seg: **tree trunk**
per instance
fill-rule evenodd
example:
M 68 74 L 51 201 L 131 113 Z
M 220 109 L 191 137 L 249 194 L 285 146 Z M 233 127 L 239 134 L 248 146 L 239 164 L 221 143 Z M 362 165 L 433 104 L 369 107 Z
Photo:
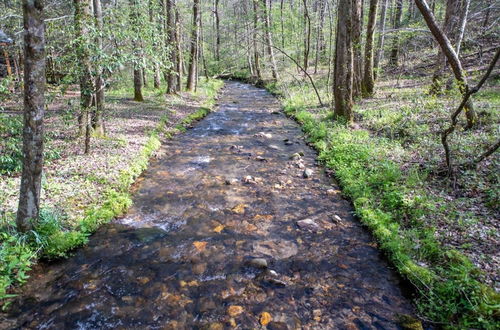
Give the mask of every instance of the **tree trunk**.
M 352 33 L 352 19 L 353 15 L 352 4 L 352 0 L 339 0 L 338 6 L 337 29 L 337 33 L 335 49 L 335 58 L 334 79 L 333 90 L 335 107 L 334 112 L 335 116 L 349 122 L 353 122 L 353 114 L 352 110 L 353 104 L 352 94 L 353 78 L 353 56 Z
M 75 8 L 75 29 L 77 41 L 77 47 L 76 52 L 78 56 L 79 62 L 80 90 L 80 112 L 78 116 L 79 125 L 80 129 L 80 133 L 85 135 L 84 153 L 87 154 L 90 150 L 90 134 L 91 122 L 89 114 L 94 95 L 94 85 L 92 80 L 90 54 L 88 44 L 89 33 L 88 26 L 90 22 L 91 12 L 91 4 L 90 0 L 74 0 Z
M 133 71 L 134 95 L 134 100 L 140 102 L 144 101 L 142 93 L 143 78 L 142 74 L 141 61 L 142 55 L 141 49 L 139 43 L 139 29 L 140 24 L 138 15 L 137 10 L 137 0 L 130 0 L 131 10 L 130 16 L 130 20 L 133 30 L 132 42 L 134 55 L 133 66 L 134 66 Z
M 159 63 L 155 63 L 154 66 L 154 87 L 155 89 L 159 89 L 161 84 L 160 67 Z
M 262 0 L 263 8 L 264 12 L 265 30 L 265 34 L 267 50 L 271 64 L 271 68 L 272 74 L 273 79 L 276 80 L 278 79 L 277 67 L 275 58 L 274 54 L 272 38 L 271 29 L 270 17 L 270 13 L 267 7 L 267 0 Z
M 175 21 L 174 0 L 166 0 L 166 15 L 167 25 L 166 23 L 167 44 L 169 47 L 168 61 L 169 61 L 171 66 L 168 70 L 167 77 L 167 94 L 172 94 L 176 92 L 176 76 L 175 72 L 176 66 L 176 51 L 175 42 L 176 32 Z
M 366 35 L 365 54 L 365 58 L 364 73 L 362 87 L 363 96 L 368 97 L 372 96 L 374 92 L 374 81 L 373 58 L 373 48 L 374 34 L 376 22 L 378 0 L 370 0 L 369 13 L 367 29 Z
M 187 81 L 187 89 L 191 92 L 195 90 L 196 83 L 197 65 L 198 50 L 199 34 L 199 0 L 193 0 L 193 22 L 191 38 L 191 42 L 190 53 L 188 74 Z
M 311 20 L 309 16 L 309 13 L 307 4 L 307 0 L 303 0 L 304 12 L 304 53 L 303 66 L 305 71 L 307 72 L 308 68 L 309 60 L 310 46 L 311 32 Z
M 105 134 L 104 128 L 103 117 L 105 97 L 104 88 L 104 80 L 102 76 L 103 72 L 102 68 L 100 64 L 98 64 L 96 69 L 95 84 L 95 110 L 92 117 L 92 125 L 96 134 L 101 135 Z M 103 30 L 103 21 L 101 4 L 101 0 L 93 0 L 94 18 L 95 16 L 97 31 L 102 32 Z M 101 35 L 98 33 L 96 38 L 96 42 L 98 49 L 102 51 L 103 43 Z
M 221 0 L 215 0 L 214 10 L 215 20 L 215 31 L 216 35 L 215 52 L 216 61 L 220 62 L 220 46 L 221 42 L 220 33 L 220 21 L 218 7 L 219 9 L 219 1 Z
M 459 88 L 463 96 L 467 94 L 469 87 L 460 61 L 457 54 L 453 48 L 451 43 L 447 36 L 442 32 L 437 24 L 433 15 L 425 0 L 415 0 L 415 2 L 426 22 L 430 30 L 434 36 L 447 59 L 459 84 Z M 467 127 L 470 128 L 477 122 L 477 116 L 474 110 L 472 99 L 470 97 L 464 107 L 467 120 Z
M 24 69 L 24 118 L 23 141 L 23 165 L 20 189 L 20 194 L 16 221 L 17 231 L 26 232 L 32 229 L 39 216 L 41 184 L 43 165 L 43 124 L 45 101 L 44 95 L 45 89 L 45 30 L 43 12 L 43 0 L 23 0 L 24 41 L 24 52 L 25 56 Z
M 460 48 L 458 42 L 460 38 L 460 29 L 462 26 L 462 20 L 465 28 L 465 17 L 468 6 L 468 0 L 447 0 L 445 15 L 445 19 L 443 24 L 442 31 L 450 41 L 452 45 L 455 45 L 456 49 Z M 446 56 L 441 49 L 438 53 L 438 58 L 436 64 L 436 68 L 433 75 L 431 88 L 430 89 L 431 94 L 437 95 L 442 94 L 444 85 L 446 79 L 445 74 L 447 66 Z
M 361 96 L 363 68 L 362 57 L 361 45 L 362 39 L 362 19 L 363 15 L 362 10 L 362 0 L 352 0 L 352 34 L 353 56 L 353 98 L 357 98 Z
M 256 74 L 258 80 L 262 79 L 260 68 L 259 57 L 258 45 L 257 41 L 258 27 L 258 22 L 259 18 L 258 11 L 258 0 L 250 0 L 253 4 L 253 12 L 254 10 L 253 23 L 254 30 L 253 33 L 253 39 L 254 61 L 254 66 L 255 66 L 254 70 Z
M 401 28 L 401 23 L 403 8 L 403 0 L 396 0 L 396 5 L 394 18 L 393 23 L 393 29 L 396 30 L 393 34 L 393 41 L 390 58 L 389 65 L 395 67 L 399 67 L 399 33 L 397 30 Z
M 181 24 L 180 17 L 177 5 L 175 5 L 175 9 L 176 29 L 175 33 L 176 53 L 177 57 L 176 60 L 177 82 L 176 89 L 179 93 L 182 89 L 183 69 L 182 43 Z
M 377 54 L 374 61 L 374 79 L 377 79 L 379 68 L 381 62 L 383 57 L 384 46 L 385 32 L 386 20 L 387 8 L 390 0 L 382 0 L 381 12 L 379 24 L 379 33 L 377 45 Z
M 314 73 L 316 74 L 317 72 L 319 63 L 324 51 L 324 39 L 323 35 L 324 19 L 326 5 L 325 4 L 325 0 L 319 0 L 319 22 L 317 26 L 316 33 L 316 41 L 315 58 L 315 62 L 314 67 L 315 65 Z

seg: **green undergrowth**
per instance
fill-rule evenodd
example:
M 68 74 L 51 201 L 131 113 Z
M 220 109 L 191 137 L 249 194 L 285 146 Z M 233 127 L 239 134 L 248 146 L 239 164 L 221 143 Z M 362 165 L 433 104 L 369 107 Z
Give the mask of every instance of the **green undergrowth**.
M 101 226 L 116 217 L 125 213 L 132 203 L 131 195 L 129 191 L 130 187 L 141 173 L 146 169 L 153 153 L 160 148 L 162 139 L 172 138 L 176 133 L 184 130 L 193 122 L 206 116 L 215 102 L 214 99 L 219 89 L 223 86 L 223 82 L 219 80 L 209 80 L 202 84 L 198 93 L 202 93 L 206 99 L 200 109 L 183 119 L 176 129 L 166 131 L 165 124 L 169 121 L 166 115 L 162 116 L 156 128 L 149 133 L 149 139 L 131 163 L 129 167 L 121 171 L 117 183 L 109 187 L 100 197 L 101 203 L 97 205 L 89 205 L 83 218 L 78 221 L 76 226 L 71 228 L 64 227 L 64 216 L 58 210 L 50 209 L 42 209 L 39 221 L 32 231 L 22 234 L 15 231 L 14 215 L 2 215 L 0 226 L 0 300 L 14 296 L 7 292 L 11 286 L 20 285 L 26 282 L 29 271 L 38 258 L 53 259 L 67 257 L 72 249 L 87 243 L 89 236 Z M 9 306 L 7 301 L 3 307 Z
M 499 324 L 500 295 L 492 289 L 479 282 L 480 272 L 466 257 L 457 250 L 445 248 L 435 237 L 435 228 L 424 220 L 439 209 L 439 201 L 427 194 L 423 183 L 428 174 L 416 166 L 403 171 L 395 160 L 404 149 L 399 141 L 380 136 L 374 138 L 368 131 L 361 129 L 353 129 L 339 123 L 335 123 L 328 112 L 312 112 L 304 99 L 291 96 L 283 100 L 285 113 L 300 123 L 310 142 L 319 151 L 319 159 L 329 168 L 333 170 L 345 196 L 349 197 L 354 205 L 356 214 L 371 231 L 383 250 L 402 276 L 411 282 L 416 289 L 416 304 L 419 314 L 426 319 L 446 328 L 474 328 L 495 329 Z

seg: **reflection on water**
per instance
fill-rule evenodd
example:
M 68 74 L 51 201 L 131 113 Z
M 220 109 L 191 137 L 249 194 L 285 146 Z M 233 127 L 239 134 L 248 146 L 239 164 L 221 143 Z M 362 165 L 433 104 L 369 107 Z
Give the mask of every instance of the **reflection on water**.
M 126 216 L 102 228 L 92 237 L 88 246 L 77 251 L 74 257 L 48 265 L 40 265 L 2 323 L 2 328 L 79 329 L 128 328 L 191 329 L 258 328 L 263 324 L 272 329 L 389 329 L 396 328 L 396 314 L 412 314 L 411 306 L 402 295 L 398 279 L 387 267 L 369 236 L 353 218 L 351 206 L 337 194 L 331 192 L 337 189 L 315 164 L 315 154 L 305 143 L 296 124 L 274 111 L 280 109 L 277 101 L 265 91 L 238 82 L 228 82 L 221 97 L 219 109 L 186 133 L 165 144 L 165 158 L 152 164 L 134 197 L 134 205 Z M 304 168 L 314 169 L 312 178 L 303 178 Z M 291 157 L 296 152 L 304 155 Z

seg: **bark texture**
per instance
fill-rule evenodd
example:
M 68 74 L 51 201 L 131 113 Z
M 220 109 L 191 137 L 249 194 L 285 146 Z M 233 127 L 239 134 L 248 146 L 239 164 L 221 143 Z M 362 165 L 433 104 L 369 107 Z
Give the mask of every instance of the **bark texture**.
M 42 0 L 23 0 L 23 9 L 24 39 L 24 116 L 23 141 L 23 165 L 20 189 L 20 194 L 16 222 L 17 228 L 21 233 L 31 230 L 39 215 L 41 184 L 43 165 L 43 122 L 45 101 L 44 97 L 45 89 L 45 31 Z
M 368 22 L 366 35 L 365 52 L 364 71 L 362 85 L 362 93 L 364 97 L 369 97 L 373 95 L 374 91 L 374 74 L 373 65 L 374 53 L 373 49 L 374 35 L 377 13 L 378 0 L 370 0 Z

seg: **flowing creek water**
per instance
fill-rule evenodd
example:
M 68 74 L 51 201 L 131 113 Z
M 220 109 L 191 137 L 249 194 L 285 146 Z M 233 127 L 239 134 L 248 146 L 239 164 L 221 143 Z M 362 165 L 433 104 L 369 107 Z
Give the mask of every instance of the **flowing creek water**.
M 306 145 L 298 125 L 280 113 L 278 101 L 266 91 L 238 82 L 227 82 L 220 96 L 218 109 L 185 133 L 164 144 L 165 157 L 152 163 L 137 185 L 133 206 L 126 216 L 104 226 L 92 236 L 88 245 L 76 251 L 74 257 L 36 268 L 0 328 L 69 329 L 137 328 L 166 329 L 246 329 L 261 328 L 263 323 L 269 329 L 397 329 L 398 315 L 414 313 L 409 300 L 403 295 L 400 280 L 381 256 L 372 238 L 352 215 L 353 209 L 341 196 L 337 187 L 316 164 L 314 151 Z

